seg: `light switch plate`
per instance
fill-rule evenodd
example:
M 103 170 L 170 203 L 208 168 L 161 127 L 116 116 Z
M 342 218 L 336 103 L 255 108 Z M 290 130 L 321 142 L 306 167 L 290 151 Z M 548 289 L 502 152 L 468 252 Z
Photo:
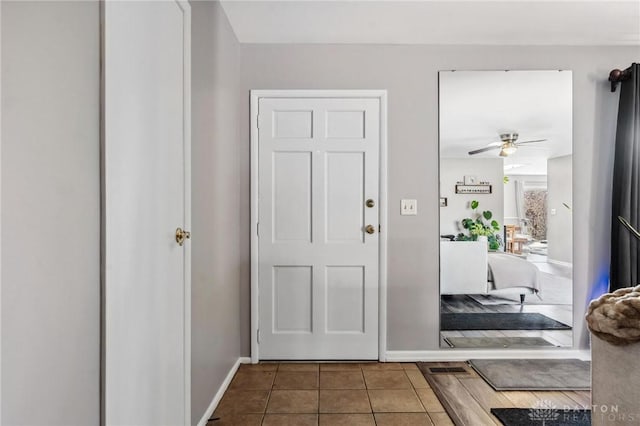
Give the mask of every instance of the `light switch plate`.
M 401 215 L 417 215 L 417 200 L 415 199 L 402 199 L 401 202 Z

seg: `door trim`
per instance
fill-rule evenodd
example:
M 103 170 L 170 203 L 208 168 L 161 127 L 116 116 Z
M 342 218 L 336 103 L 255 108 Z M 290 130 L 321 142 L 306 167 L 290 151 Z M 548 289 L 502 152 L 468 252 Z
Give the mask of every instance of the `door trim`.
M 250 90 L 250 97 L 251 187 L 251 339 L 251 361 L 256 364 L 259 360 L 259 349 L 258 336 L 259 318 L 258 275 L 259 255 L 257 230 L 258 222 L 258 193 L 259 178 L 258 167 L 259 163 L 258 154 L 258 123 L 257 118 L 260 98 L 359 98 L 380 99 L 380 153 L 379 176 L 379 218 L 381 229 L 379 236 L 379 295 L 378 318 L 379 326 L 378 341 L 378 359 L 382 362 L 386 361 L 387 335 L 387 237 L 388 233 L 387 190 L 387 90 Z
M 99 8 L 100 30 L 99 38 L 100 48 L 100 123 L 100 216 L 100 329 L 100 408 L 99 419 L 100 425 L 106 425 L 106 414 L 105 410 L 106 398 L 106 334 L 105 330 L 106 322 L 105 296 L 107 283 L 106 272 L 106 210 L 105 148 L 106 142 L 105 127 L 105 44 L 106 40 L 105 31 L 105 2 L 110 0 L 100 0 Z M 183 62 L 183 122 L 184 156 L 184 229 L 191 230 L 191 101 L 191 6 L 188 0 L 173 0 L 184 13 L 183 40 L 184 51 Z M 184 425 L 192 425 L 191 390 L 191 244 L 187 243 L 184 247 L 184 353 Z
M 2 340 L 0 337 L 0 425 L 2 422 L 2 366 Z M 1 243 L 0 245 L 0 330 L 2 330 L 2 277 L 2 266 Z M 0 243 L 2 240 L 2 225 L 1 214 L 2 210 L 1 203 L 2 198 L 1 193 L 1 185 L 0 187 Z M 2 136 L 0 131 L 0 176 L 2 175 L 1 170 L 2 172 Z M 0 56 L 0 81 L 2 81 L 2 64 L 1 53 Z M 0 26 L 1 28 L 2 16 L 2 6 L 0 3 Z M 0 110 L 0 130 L 2 127 L 2 115 Z M 2 36 L 2 32 L 0 28 L 0 47 L 1 45 Z M 2 99 L 1 94 L 2 90 L 0 85 L 0 99 Z
M 192 209 L 191 178 L 192 174 L 191 163 L 191 50 L 191 20 L 191 6 L 188 0 L 174 0 L 184 12 L 183 43 L 184 47 L 183 70 L 183 120 L 184 126 L 183 130 L 184 144 L 184 229 L 193 230 L 191 218 Z M 184 338 L 184 383 L 185 425 L 192 425 L 191 388 L 191 308 L 192 302 L 191 297 L 191 243 L 186 243 L 184 251 Z

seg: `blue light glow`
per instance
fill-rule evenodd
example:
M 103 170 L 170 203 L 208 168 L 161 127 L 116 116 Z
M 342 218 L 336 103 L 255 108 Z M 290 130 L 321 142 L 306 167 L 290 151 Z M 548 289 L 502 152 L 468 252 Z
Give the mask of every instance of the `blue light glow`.
M 605 293 L 609 292 L 609 272 L 608 268 L 603 267 L 598 275 L 598 276 L 591 288 L 591 293 L 590 291 L 588 302 L 598 298 Z

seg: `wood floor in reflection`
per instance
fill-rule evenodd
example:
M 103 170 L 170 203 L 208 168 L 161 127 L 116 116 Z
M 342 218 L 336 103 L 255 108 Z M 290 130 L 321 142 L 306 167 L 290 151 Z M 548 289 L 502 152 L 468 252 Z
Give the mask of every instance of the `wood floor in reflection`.
M 466 295 L 458 295 L 454 296 L 445 296 L 441 298 L 441 313 L 539 313 L 568 325 L 572 325 L 572 310 L 571 305 L 521 305 L 517 304 L 509 305 L 482 305 Z M 557 347 L 571 347 L 573 343 L 572 330 L 461 330 L 459 331 L 442 331 L 440 335 L 441 347 L 450 347 L 444 339 L 448 337 L 541 337 Z

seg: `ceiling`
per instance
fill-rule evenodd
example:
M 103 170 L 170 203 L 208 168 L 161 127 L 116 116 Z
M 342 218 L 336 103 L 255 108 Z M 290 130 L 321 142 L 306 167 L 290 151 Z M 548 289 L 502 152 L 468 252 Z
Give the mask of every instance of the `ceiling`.
M 440 149 L 443 158 L 500 158 L 498 149 L 471 156 L 467 155 L 470 150 L 481 148 L 500 140 L 500 133 L 519 132 L 519 141 L 543 139 L 547 141 L 519 147 L 516 153 L 504 159 L 505 174 L 546 174 L 547 159 L 572 154 L 572 71 L 445 71 L 439 73 Z
M 222 0 L 222 5 L 240 43 L 318 43 L 431 44 L 502 45 L 640 45 L 640 0 L 609 1 L 547 0 L 531 1 L 515 0 L 487 1 L 483 0 L 413 1 L 387 0 L 383 1 L 367 0 L 298 0 L 282 1 L 262 0 L 258 1 Z

